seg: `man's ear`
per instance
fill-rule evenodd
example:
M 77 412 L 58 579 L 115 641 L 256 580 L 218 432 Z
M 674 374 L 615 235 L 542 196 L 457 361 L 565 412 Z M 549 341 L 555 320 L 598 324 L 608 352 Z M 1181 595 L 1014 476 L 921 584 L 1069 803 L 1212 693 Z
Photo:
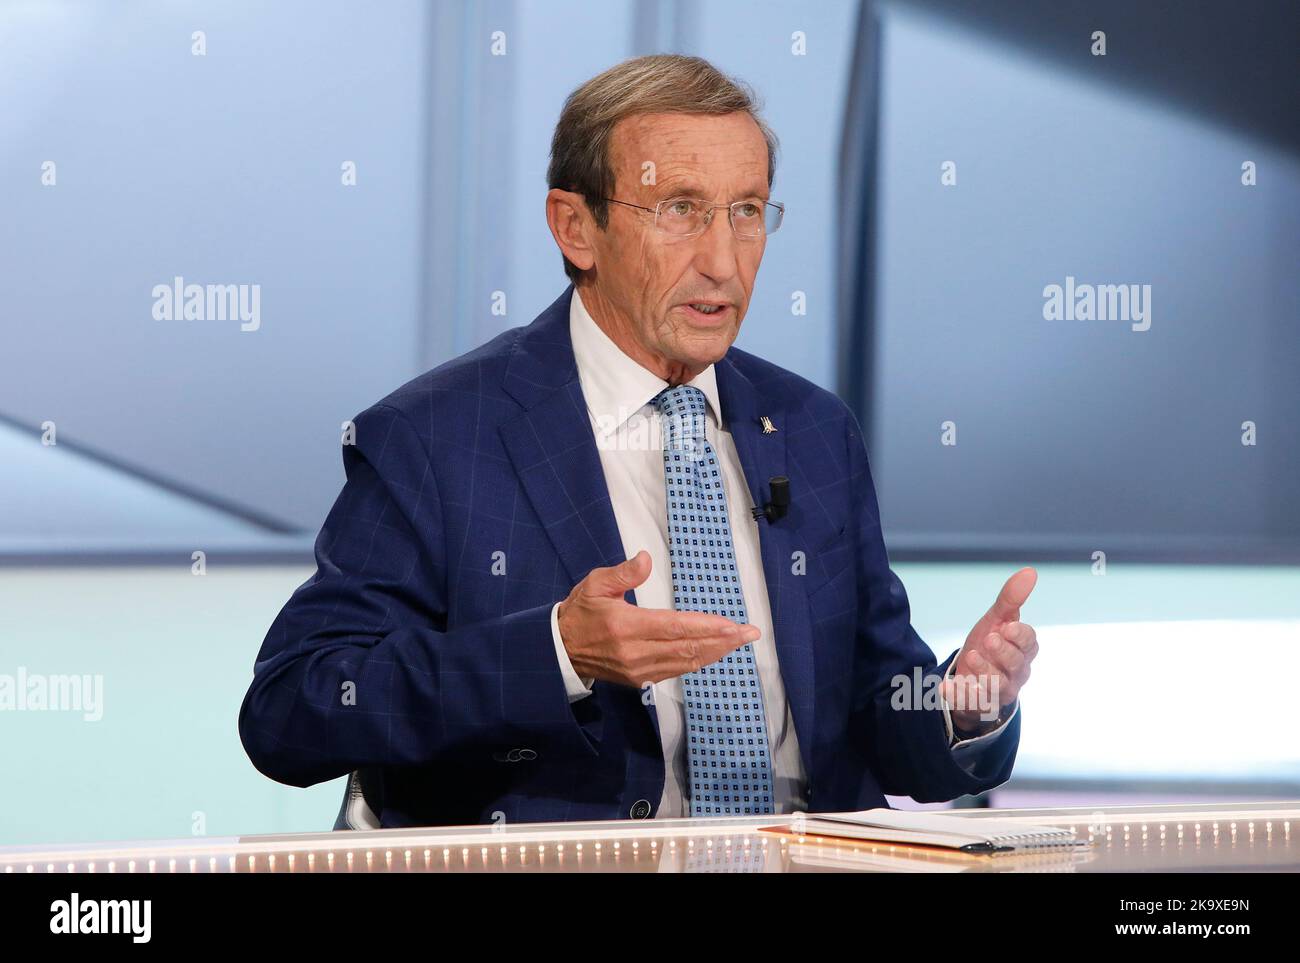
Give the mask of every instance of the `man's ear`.
M 548 225 L 555 240 L 565 257 L 581 271 L 589 270 L 595 263 L 594 250 L 589 242 L 589 231 L 595 230 L 594 220 L 581 194 L 559 189 L 550 189 L 547 194 L 546 205 L 546 214 Z

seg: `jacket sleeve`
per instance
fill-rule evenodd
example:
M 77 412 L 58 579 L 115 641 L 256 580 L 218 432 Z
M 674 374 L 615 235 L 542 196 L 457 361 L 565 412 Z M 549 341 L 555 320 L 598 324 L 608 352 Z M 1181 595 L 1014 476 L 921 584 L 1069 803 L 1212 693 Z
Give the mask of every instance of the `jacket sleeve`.
M 943 704 L 938 685 L 952 657 L 938 667 L 933 653 L 911 626 L 909 602 L 903 584 L 890 567 L 880 523 L 877 500 L 859 424 L 851 412 L 846 413 L 846 430 L 851 476 L 850 497 L 855 500 L 853 521 L 859 606 L 854 675 L 854 697 L 851 726 L 884 793 L 909 796 L 921 802 L 938 802 L 991 789 L 1009 779 L 1017 750 L 1021 714 L 1018 710 L 997 737 L 980 746 L 977 754 L 953 751 L 944 717 Z
M 599 700 L 587 699 L 571 706 L 553 646 L 550 603 L 473 624 L 448 628 L 447 561 L 441 505 L 434 468 L 420 438 L 402 412 L 379 404 L 356 418 L 356 444 L 344 446 L 346 481 L 315 543 L 316 573 L 293 594 L 272 625 L 262 645 L 239 716 L 240 739 L 255 766 L 269 778 L 304 787 L 363 767 L 427 765 L 489 755 L 525 744 L 544 756 L 595 757 L 599 739 Z

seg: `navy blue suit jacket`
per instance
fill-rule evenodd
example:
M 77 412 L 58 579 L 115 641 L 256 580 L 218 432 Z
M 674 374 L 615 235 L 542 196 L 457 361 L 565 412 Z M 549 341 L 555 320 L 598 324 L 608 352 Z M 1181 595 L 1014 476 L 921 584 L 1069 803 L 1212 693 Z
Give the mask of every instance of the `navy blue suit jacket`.
M 257 769 L 279 782 L 302 787 L 366 768 L 382 779 L 382 826 L 484 823 L 598 819 L 643 815 L 659 805 L 665 773 L 655 714 L 638 689 L 597 681 L 592 696 L 570 704 L 554 651 L 549 612 L 592 568 L 622 562 L 623 551 L 568 336 L 571 287 L 535 320 L 415 379 L 357 417 L 355 444 L 343 446 L 347 480 L 316 541 L 317 572 L 289 600 L 266 635 L 239 718 L 240 738 Z M 885 792 L 932 802 L 987 790 L 1009 778 L 1018 742 L 1020 712 L 967 771 L 953 759 L 940 710 L 891 708 L 891 678 L 921 666 L 926 678 L 945 671 L 913 629 L 904 587 L 890 569 L 859 424 L 841 399 L 790 372 L 734 347 L 715 365 L 722 413 L 735 442 L 754 504 L 764 504 L 770 476 L 788 475 L 793 504 L 784 519 L 758 524 L 779 663 L 809 781 L 809 810 L 838 812 L 885 805 Z M 759 417 L 768 416 L 779 431 L 764 434 Z M 807 571 L 796 575 L 795 552 L 803 552 Z

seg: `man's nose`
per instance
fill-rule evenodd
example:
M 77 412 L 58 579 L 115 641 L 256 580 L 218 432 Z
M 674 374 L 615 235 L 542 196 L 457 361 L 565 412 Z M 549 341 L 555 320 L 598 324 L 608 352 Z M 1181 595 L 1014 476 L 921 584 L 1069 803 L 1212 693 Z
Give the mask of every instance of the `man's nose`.
M 718 208 L 713 211 L 711 221 L 695 239 L 696 248 L 695 267 L 699 272 L 715 281 L 725 280 L 737 274 L 737 244 L 742 243 L 735 237 L 729 222 L 728 209 Z

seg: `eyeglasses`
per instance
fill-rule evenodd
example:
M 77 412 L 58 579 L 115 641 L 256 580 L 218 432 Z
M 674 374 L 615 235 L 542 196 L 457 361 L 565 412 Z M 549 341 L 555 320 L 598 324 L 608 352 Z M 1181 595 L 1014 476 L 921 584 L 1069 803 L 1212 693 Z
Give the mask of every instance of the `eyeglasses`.
M 727 209 L 730 228 L 739 239 L 752 240 L 774 233 L 782 224 L 784 212 L 784 204 L 753 199 L 738 201 L 728 205 L 713 205 L 697 198 L 682 196 L 660 201 L 653 209 L 608 197 L 604 200 L 655 214 L 655 226 L 657 230 L 675 237 L 690 237 L 698 235 L 709 227 L 715 210 L 721 208 Z

